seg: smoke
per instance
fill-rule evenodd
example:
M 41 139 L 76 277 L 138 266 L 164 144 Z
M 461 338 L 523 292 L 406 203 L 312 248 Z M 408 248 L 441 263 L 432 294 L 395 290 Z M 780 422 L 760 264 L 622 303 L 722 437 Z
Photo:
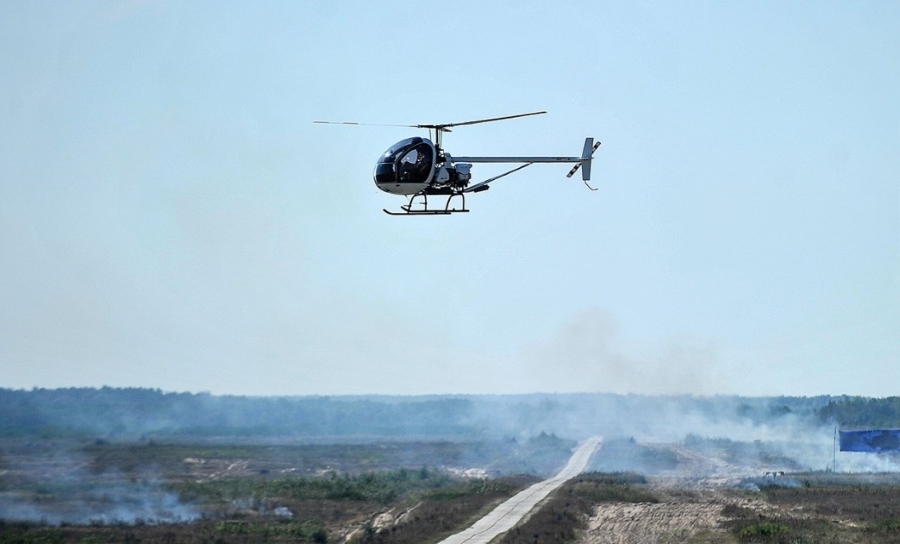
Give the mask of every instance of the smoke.
M 576 440 L 596 435 L 604 436 L 604 443 L 592 462 L 592 469 L 607 471 L 628 471 L 691 478 L 723 478 L 731 480 L 773 472 L 820 471 L 879 472 L 900 470 L 899 457 L 881 454 L 840 453 L 835 450 L 834 427 L 819 420 L 817 409 L 827 402 L 828 398 L 782 397 L 754 398 L 731 396 L 659 396 L 604 394 L 547 394 L 512 397 L 475 397 L 475 412 L 481 425 L 501 434 L 523 438 L 545 432 Z
M 42 446 L 41 450 L 26 457 L 8 456 L 0 477 L 3 490 L 0 494 L 0 519 L 7 521 L 24 521 L 45 523 L 53 525 L 68 524 L 160 524 L 197 520 L 201 514 L 196 508 L 182 503 L 177 494 L 167 490 L 159 474 L 154 469 L 140 469 L 125 473 L 115 467 L 95 474 L 90 468 L 88 459 L 76 450 L 52 444 Z
M 533 436 L 542 431 L 576 439 L 594 435 L 604 435 L 606 445 L 597 455 L 597 466 L 615 467 L 619 470 L 678 472 L 700 476 L 752 474 L 784 470 L 844 470 L 858 472 L 876 472 L 900 469 L 896 457 L 835 453 L 834 427 L 821 421 L 816 412 L 829 399 L 786 397 L 749 398 L 730 395 L 700 396 L 728 391 L 729 371 L 714 346 L 686 337 L 673 338 L 658 346 L 634 346 L 624 339 L 614 318 L 596 306 L 570 317 L 550 337 L 533 342 L 519 356 L 517 372 L 508 378 L 532 390 L 567 391 L 606 391 L 610 394 L 553 394 L 478 398 L 480 424 L 518 437 Z M 617 459 L 610 459 L 608 444 L 628 439 L 640 447 L 619 449 Z M 677 468 L 663 460 L 677 461 Z
M 600 308 L 591 308 L 573 316 L 561 325 L 551 338 L 532 344 L 521 355 L 522 374 L 519 379 L 535 381 L 558 390 L 581 391 L 597 391 L 650 394 L 699 394 L 721 392 L 723 379 L 719 357 L 711 346 L 703 345 L 690 338 L 674 338 L 649 350 L 627 346 L 614 319 Z
M 891 472 L 895 473 L 900 472 L 900 460 L 897 456 L 886 453 L 837 452 L 834 461 L 835 465 L 835 470 L 839 472 L 864 473 L 886 473 Z
M 379 443 L 380 468 L 416 468 L 426 466 L 515 470 L 533 470 L 550 475 L 573 442 L 597 435 L 605 438 L 590 467 L 601 471 L 632 471 L 664 477 L 741 481 L 773 472 L 900 472 L 900 455 L 836 452 L 835 427 L 821 419 L 820 411 L 833 397 L 763 397 L 617 394 L 607 393 L 399 397 L 283 398 L 180 397 L 155 392 L 106 390 L 105 405 L 88 400 L 67 405 L 59 399 L 88 397 L 68 390 L 59 398 L 42 391 L 38 397 L 54 399 L 59 413 L 102 414 L 98 406 L 115 406 L 123 421 L 151 419 L 173 414 L 165 426 L 176 440 L 260 444 L 345 444 L 352 453 L 352 446 Z M 137 452 L 125 447 L 83 446 L 74 441 L 31 438 L 0 441 L 0 519 L 62 523 L 165 523 L 195 520 L 202 515 L 196 507 L 183 504 L 169 488 L 160 466 L 167 467 L 166 456 L 153 446 Z M 330 458 L 328 467 L 319 466 L 310 454 L 283 466 L 307 475 L 322 469 L 354 472 L 356 455 Z M 25 432 L 31 413 L 7 411 L 23 423 L 7 430 Z M 43 411 L 42 422 L 61 429 L 50 412 Z M 97 428 L 118 427 L 97 415 Z M 195 432 L 187 437 L 185 429 L 209 429 L 216 434 Z M 122 402 L 128 398 L 142 398 L 143 402 Z

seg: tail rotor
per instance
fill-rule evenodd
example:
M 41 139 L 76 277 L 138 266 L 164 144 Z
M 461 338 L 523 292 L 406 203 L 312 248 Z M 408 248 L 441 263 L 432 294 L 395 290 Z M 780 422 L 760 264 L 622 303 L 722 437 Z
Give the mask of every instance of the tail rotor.
M 582 172 L 582 178 L 586 186 L 593 191 L 598 190 L 595 188 L 590 186 L 587 182 L 590 180 L 592 159 L 593 155 L 602 143 L 598 141 L 599 142 L 594 143 L 592 138 L 586 138 L 580 162 L 576 163 L 574 167 L 568 172 L 567 177 L 570 178 L 581 168 Z

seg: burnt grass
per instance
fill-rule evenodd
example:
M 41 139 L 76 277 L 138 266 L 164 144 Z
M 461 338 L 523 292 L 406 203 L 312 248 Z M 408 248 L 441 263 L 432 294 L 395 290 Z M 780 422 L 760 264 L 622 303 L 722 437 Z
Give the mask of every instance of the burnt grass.
M 351 542 L 368 543 L 419 543 L 436 541 L 453 533 L 479 518 L 500 502 L 537 480 L 533 477 L 522 476 L 493 479 L 441 480 L 435 487 L 424 492 L 418 485 L 405 490 L 396 490 L 401 496 L 392 501 L 361 496 L 365 491 L 356 490 L 340 499 L 307 498 L 304 493 L 276 492 L 300 481 L 272 481 L 266 499 L 246 500 L 241 511 L 230 507 L 227 500 L 218 501 L 223 507 L 223 511 L 193 522 L 156 524 L 139 520 L 135 523 L 89 524 L 51 526 L 39 523 L 13 523 L 0 521 L 0 544 L 15 543 L 60 543 L 81 542 L 164 543 L 187 542 L 205 543 L 306 542 L 321 543 L 342 541 L 352 531 Z M 376 527 L 372 513 L 387 511 L 409 512 L 402 523 Z M 290 519 L 281 518 L 274 504 L 291 511 Z M 367 480 L 369 475 L 362 475 L 358 480 Z
M 322 489 L 330 487 L 313 484 L 315 491 L 310 492 L 310 480 L 294 478 L 251 483 L 249 487 L 231 482 L 190 488 L 196 500 L 205 497 L 207 507 L 217 505 L 222 509 L 194 522 L 157 524 L 142 520 L 131 523 L 101 523 L 48 525 L 41 523 L 0 522 L 0 544 L 93 542 L 156 543 L 194 542 L 199 543 L 311 542 L 315 543 L 340 542 L 349 536 L 349 542 L 368 543 L 414 543 L 435 542 L 471 524 L 505 499 L 538 480 L 533 476 L 503 477 L 492 479 L 452 479 L 444 475 L 425 470 L 415 473 L 404 471 L 322 479 L 333 483 L 330 490 L 334 497 L 323 495 Z M 374 513 L 405 514 L 401 523 L 376 524 Z M 232 496 L 248 497 L 235 509 Z M 291 519 L 285 519 L 278 513 L 288 511 Z
M 469 526 L 482 517 L 499 504 L 524 488 L 539 480 L 533 476 L 520 476 L 470 482 L 468 488 L 447 489 L 433 492 L 420 498 L 402 522 L 387 527 L 377 528 L 370 523 L 366 524 L 351 542 L 365 543 L 418 544 L 430 542 L 437 542 Z
M 740 541 L 755 542 L 788 543 L 819 542 L 850 543 L 900 543 L 900 487 L 895 484 L 872 484 L 846 483 L 842 485 L 831 483 L 818 483 L 800 478 L 801 485 L 794 487 L 771 486 L 762 488 L 761 492 L 768 503 L 779 507 L 784 515 L 762 514 L 745 508 L 727 507 L 722 512 L 730 520 L 725 524 Z M 866 475 L 857 475 L 856 481 L 865 481 Z M 853 482 L 853 477 L 842 477 L 847 482 Z
M 26 504 L 38 513 L 28 522 L 0 521 L 0 543 L 161 543 L 339 542 L 368 543 L 432 543 L 465 528 L 508 497 L 558 469 L 569 458 L 571 443 L 546 434 L 528 442 L 395 442 L 369 444 L 245 445 L 221 444 L 72 442 L 27 439 L 0 441 L 0 517 L 12 517 L 13 508 Z M 723 503 L 724 526 L 737 542 L 805 543 L 810 542 L 900 543 L 900 479 L 895 476 L 811 473 L 784 475 L 793 485 L 759 485 L 759 491 L 731 490 L 729 495 L 764 500 L 778 510 L 759 511 Z M 591 471 L 565 483 L 526 520 L 503 536 L 502 543 L 577 542 L 597 504 L 604 502 L 659 502 L 644 476 L 633 473 Z M 638 450 L 636 444 L 622 442 L 618 448 L 652 466 L 670 466 L 671 460 L 653 451 Z M 154 496 L 160 508 L 169 508 L 168 497 L 177 497 L 174 518 L 156 519 L 157 509 L 139 510 L 140 503 Z M 489 477 L 461 477 L 441 467 L 489 467 Z M 133 505 L 139 514 L 125 521 L 116 519 L 114 506 Z M 186 506 L 191 521 L 177 518 L 180 506 Z M 74 517 L 51 519 L 43 515 L 69 512 Z
M 252 542 L 340 542 L 350 535 L 353 542 L 430 542 L 462 529 L 499 503 L 561 466 L 570 456 L 571 442 L 544 435 L 527 442 L 504 441 L 467 443 L 447 442 L 394 442 L 359 444 L 265 445 L 122 443 L 37 440 L 8 440 L 0 442 L 0 519 L 0 543 L 141 542 L 247 543 Z M 490 467 L 492 476 L 466 477 L 442 467 L 480 467 Z M 28 521 L 14 521 L 26 511 Z M 520 469 L 534 474 L 514 475 Z

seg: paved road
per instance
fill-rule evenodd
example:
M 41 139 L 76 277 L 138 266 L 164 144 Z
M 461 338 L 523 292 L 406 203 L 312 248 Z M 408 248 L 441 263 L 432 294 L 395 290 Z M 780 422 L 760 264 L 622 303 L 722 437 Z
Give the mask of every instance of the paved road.
M 513 527 L 544 498 L 566 481 L 581 473 L 586 467 L 591 456 L 602 441 L 602 437 L 594 437 L 589 439 L 576 449 L 566 466 L 555 477 L 535 484 L 512 497 L 464 531 L 451 536 L 444 540 L 439 544 L 486 544 L 496 537 L 504 533 Z

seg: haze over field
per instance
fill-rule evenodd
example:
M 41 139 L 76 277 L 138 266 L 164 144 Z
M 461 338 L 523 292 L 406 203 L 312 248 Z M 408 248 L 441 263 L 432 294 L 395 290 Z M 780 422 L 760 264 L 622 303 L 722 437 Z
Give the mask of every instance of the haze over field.
M 361 444 L 379 442 L 473 443 L 482 441 L 524 443 L 547 435 L 573 443 L 594 436 L 605 436 L 604 450 L 618 451 L 609 444 L 624 439 L 643 444 L 682 444 L 691 448 L 731 449 L 730 463 L 755 474 L 767 462 L 770 470 L 824 470 L 837 460 L 842 470 L 865 471 L 898 470 L 896 456 L 835 452 L 835 429 L 898 427 L 900 420 L 900 397 L 878 400 L 844 397 L 784 397 L 754 398 L 731 396 L 704 397 L 597 394 L 458 396 L 241 397 L 183 393 L 165 393 L 157 390 L 106 388 L 20 391 L 0 390 L 0 438 L 70 440 L 80 444 L 93 440 L 143 444 L 150 442 L 236 444 Z M 654 471 L 660 468 L 641 462 L 637 455 L 620 455 L 614 470 Z M 476 453 L 462 454 L 454 463 L 482 468 L 490 467 L 475 447 Z M 402 450 L 393 454 L 399 463 L 421 464 L 403 459 Z M 537 470 L 551 471 L 559 467 L 551 464 Z M 702 473 L 710 468 L 690 469 Z
M 900 90 L 900 4 L 889 2 L 720 3 L 456 2 L 453 6 L 387 1 L 264 3 L 94 1 L 0 2 L 0 387 L 134 386 L 243 395 L 287 395 L 584 392 L 774 395 L 897 394 L 900 354 Z M 577 155 L 586 135 L 603 142 L 592 170 L 596 193 L 565 177 L 568 166 L 534 165 L 468 199 L 472 213 L 446 218 L 390 218 L 380 211 L 404 202 L 377 190 L 370 177 L 376 158 L 395 141 L 421 133 L 407 128 L 314 126 L 313 119 L 405 124 L 455 122 L 540 110 L 549 115 L 455 129 L 443 142 L 452 155 Z M 476 182 L 503 171 L 476 164 Z
M 852 482 L 898 483 L 898 453 L 864 454 L 835 451 L 835 427 L 894 426 L 900 419 L 899 399 L 874 400 L 843 397 L 656 397 L 604 394 L 472 396 L 269 397 L 257 398 L 105 388 L 19 391 L 0 390 L 0 520 L 42 520 L 49 523 L 178 522 L 253 510 L 259 515 L 278 515 L 256 485 L 315 480 L 320 487 L 334 484 L 336 477 L 349 486 L 357 478 L 389 478 L 417 472 L 437 478 L 494 478 L 523 474 L 547 478 L 560 470 L 579 441 L 603 435 L 603 445 L 587 466 L 589 470 L 647 475 L 664 486 L 744 489 L 765 481 L 765 473 L 790 472 L 777 485 L 799 485 L 797 478 L 854 478 Z M 199 501 L 195 485 L 233 486 L 223 510 L 212 510 L 208 502 Z

